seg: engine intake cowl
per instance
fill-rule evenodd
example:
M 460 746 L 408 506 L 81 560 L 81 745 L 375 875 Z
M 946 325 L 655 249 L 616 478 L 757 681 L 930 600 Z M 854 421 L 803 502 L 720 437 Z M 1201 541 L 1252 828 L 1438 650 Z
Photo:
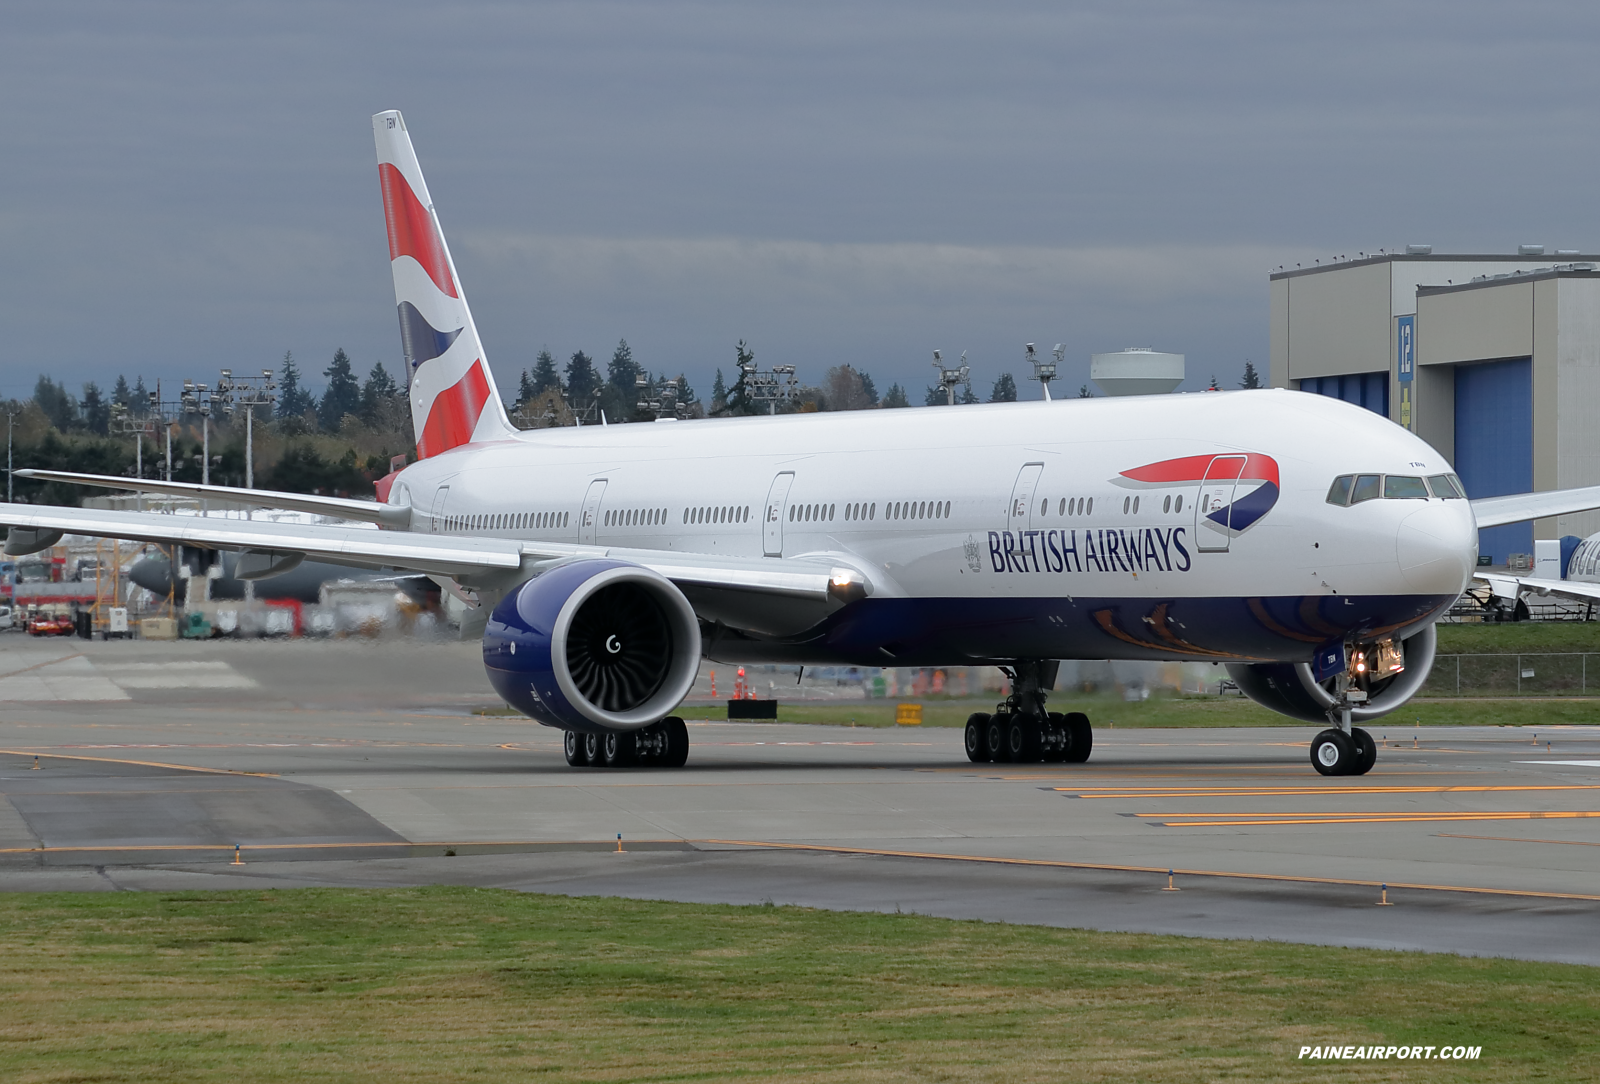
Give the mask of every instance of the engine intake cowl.
M 1230 664 L 1226 667 L 1230 676 L 1250 699 L 1281 714 L 1309 723 L 1325 723 L 1338 704 L 1329 686 L 1333 683 L 1317 683 L 1308 663 Z M 1351 720 L 1356 723 L 1371 722 L 1398 709 L 1420 690 L 1429 675 L 1434 661 L 1437 639 L 1435 627 L 1431 624 L 1403 640 L 1405 668 L 1394 676 L 1374 685 L 1367 703 L 1351 706 Z
M 663 719 L 689 693 L 698 671 L 701 648 L 698 620 L 683 593 L 665 577 L 638 565 L 607 559 L 580 559 L 553 566 L 511 592 L 492 610 L 483 639 L 483 656 L 488 675 L 497 692 L 509 704 L 547 726 L 586 732 L 639 729 Z

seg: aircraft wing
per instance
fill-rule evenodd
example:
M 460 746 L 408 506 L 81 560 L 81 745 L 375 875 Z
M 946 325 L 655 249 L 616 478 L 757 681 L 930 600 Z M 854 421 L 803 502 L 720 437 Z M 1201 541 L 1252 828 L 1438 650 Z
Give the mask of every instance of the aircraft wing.
M 1470 502 L 1479 528 L 1493 527 L 1547 517 L 1600 509 L 1600 486 L 1480 498 Z
M 1600 600 L 1600 583 L 1586 582 L 1538 577 L 1523 577 L 1494 573 L 1479 573 L 1473 578 L 1488 585 L 1496 596 L 1511 600 L 1517 599 L 1522 592 L 1531 592 L 1542 596 L 1557 595 L 1583 600 Z
M 178 482 L 169 482 L 37 469 L 17 469 L 15 477 L 154 494 L 223 500 L 261 507 L 305 512 L 339 518 L 399 527 L 409 524 L 410 509 L 371 501 L 275 491 Z
M 532 575 L 539 563 L 573 557 L 608 557 L 643 564 L 683 587 L 710 589 L 738 594 L 778 595 L 824 603 L 844 601 L 870 593 L 870 581 L 861 570 L 823 556 L 815 560 L 733 557 L 484 537 L 427 534 L 319 524 L 302 525 L 141 512 L 123 512 L 0 503 L 0 522 L 39 548 L 65 533 L 215 549 L 304 554 L 307 558 L 355 567 L 400 569 L 455 578 Z

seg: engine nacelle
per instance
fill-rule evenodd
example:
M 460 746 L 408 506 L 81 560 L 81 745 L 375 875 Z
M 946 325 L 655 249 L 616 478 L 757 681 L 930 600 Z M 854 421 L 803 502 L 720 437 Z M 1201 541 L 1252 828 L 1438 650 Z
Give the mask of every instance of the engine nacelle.
M 1226 669 L 1242 692 L 1255 702 L 1279 713 L 1308 723 L 1326 724 L 1336 705 L 1334 691 L 1314 679 L 1310 663 L 1238 664 L 1229 663 Z M 1369 698 L 1365 703 L 1352 705 L 1351 718 L 1354 723 L 1371 722 L 1398 709 L 1420 690 L 1433 666 L 1437 640 L 1435 626 L 1430 625 L 1403 640 L 1404 669 L 1379 682 L 1374 682 L 1367 691 Z
M 669 714 L 691 690 L 699 665 L 701 646 L 698 619 L 681 591 L 666 578 L 642 566 L 606 559 L 580 559 L 555 565 L 515 589 L 493 609 L 483 637 L 483 657 L 492 685 L 507 703 L 545 725 L 573 731 L 635 730 L 651 725 Z

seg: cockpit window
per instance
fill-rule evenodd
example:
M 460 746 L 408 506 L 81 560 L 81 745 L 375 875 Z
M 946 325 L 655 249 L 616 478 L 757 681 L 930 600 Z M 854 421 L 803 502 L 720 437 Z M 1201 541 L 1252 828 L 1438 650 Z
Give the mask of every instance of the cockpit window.
M 1350 502 L 1352 504 L 1383 497 L 1382 476 L 1375 474 L 1357 476 L 1355 482 Z
M 1395 476 L 1386 476 L 1383 496 L 1388 499 L 1427 499 L 1430 494 L 1421 477 Z
M 1429 476 L 1428 481 L 1434 496 L 1445 499 L 1465 499 L 1465 495 L 1462 489 L 1458 478 L 1452 474 L 1444 474 L 1433 476 Z
M 1346 475 L 1335 478 L 1327 497 L 1327 503 L 1343 506 L 1349 504 L 1349 493 L 1354 476 Z

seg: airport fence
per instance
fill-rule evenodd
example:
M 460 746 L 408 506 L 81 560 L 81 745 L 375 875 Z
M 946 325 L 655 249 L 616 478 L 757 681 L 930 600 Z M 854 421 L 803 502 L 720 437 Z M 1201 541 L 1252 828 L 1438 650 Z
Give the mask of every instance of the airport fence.
M 1421 692 L 1425 696 L 1573 696 L 1600 695 L 1600 653 L 1541 653 L 1537 654 L 1473 654 L 1439 655 Z M 1591 672 L 1596 684 L 1592 690 L 1589 685 Z

